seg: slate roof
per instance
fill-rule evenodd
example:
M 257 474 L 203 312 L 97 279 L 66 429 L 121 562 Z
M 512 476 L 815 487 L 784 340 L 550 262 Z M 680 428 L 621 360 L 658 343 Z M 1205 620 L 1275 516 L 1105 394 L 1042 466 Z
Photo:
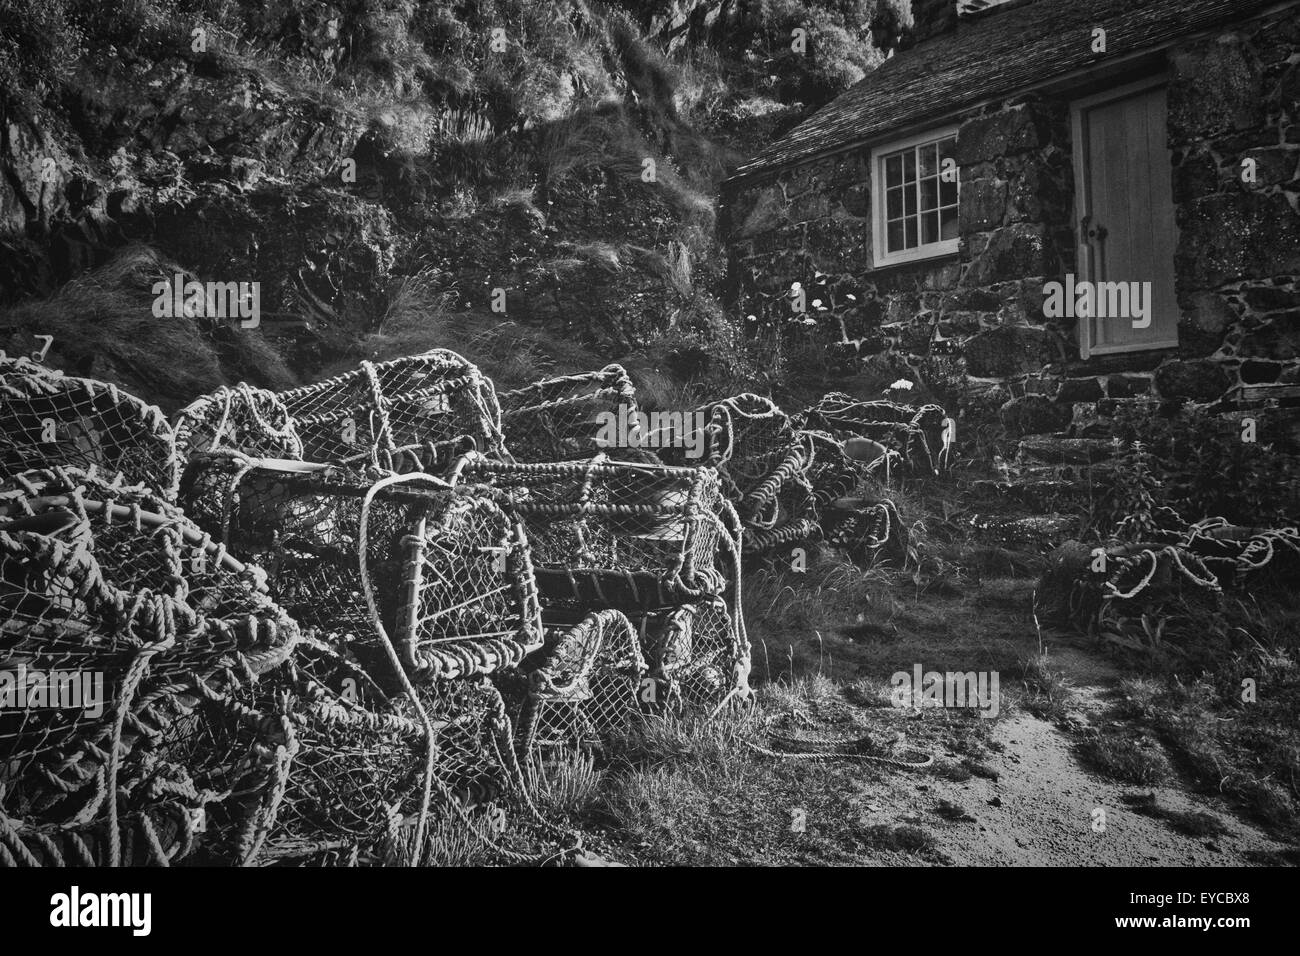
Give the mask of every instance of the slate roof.
M 1024 86 L 1156 46 L 1173 39 L 1244 18 L 1278 5 L 1277 0 L 1038 0 L 961 21 L 956 29 L 896 54 L 854 86 L 736 169 L 733 178 L 745 177 L 804 160 L 835 148 L 887 135 L 893 130 L 949 113 L 990 98 L 1009 95 Z M 1093 26 L 1106 29 L 1107 53 L 1094 55 L 1090 46 Z

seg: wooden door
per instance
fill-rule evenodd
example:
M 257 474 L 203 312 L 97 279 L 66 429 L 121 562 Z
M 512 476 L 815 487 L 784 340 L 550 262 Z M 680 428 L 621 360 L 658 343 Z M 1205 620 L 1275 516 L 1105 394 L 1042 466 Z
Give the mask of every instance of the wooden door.
M 1073 105 L 1074 150 L 1079 258 L 1075 278 L 1094 282 L 1150 283 L 1150 291 L 1149 326 L 1137 329 L 1129 316 L 1080 318 L 1079 335 L 1083 358 L 1090 354 L 1177 346 L 1178 309 L 1174 284 L 1174 258 L 1177 240 L 1166 129 L 1166 89 L 1155 81 L 1143 81 L 1080 100 Z

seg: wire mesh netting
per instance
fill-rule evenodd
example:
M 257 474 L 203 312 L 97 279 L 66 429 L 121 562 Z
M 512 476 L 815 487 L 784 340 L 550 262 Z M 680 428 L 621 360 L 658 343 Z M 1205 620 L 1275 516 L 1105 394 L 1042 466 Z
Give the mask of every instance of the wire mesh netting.
M 500 694 L 485 678 L 439 680 L 412 686 L 412 693 L 364 703 L 307 680 L 301 673 L 293 675 L 295 702 L 288 719 L 296 744 L 274 820 L 259 853 L 261 862 L 283 865 L 414 865 L 447 861 L 439 840 L 449 824 L 474 837 L 495 859 L 536 860 L 560 837 L 533 808 L 515 754 L 511 729 Z
M 589 458 L 615 446 L 605 437 L 606 431 L 636 416 L 638 409 L 635 390 L 626 371 L 620 365 L 610 365 L 599 371 L 554 377 L 516 390 L 500 393 L 501 418 L 507 447 L 515 460 L 527 462 L 576 460 Z
M 630 610 L 674 605 L 723 592 L 730 576 L 722 561 L 735 562 L 740 537 L 722 495 L 715 471 L 612 461 L 600 455 L 583 462 L 517 463 L 494 462 L 482 456 L 468 456 L 456 467 L 454 481 L 489 484 L 509 495 L 527 525 L 538 588 L 547 606 Z
M 171 429 L 161 411 L 105 382 L 62 375 L 23 358 L 9 358 L 0 353 L 0 477 L 7 477 L 29 469 L 58 464 L 99 471 L 107 477 L 121 476 L 128 482 L 148 485 L 168 500 L 174 499 L 180 478 L 181 462 Z
M 520 747 L 532 759 L 543 759 L 559 750 L 598 750 L 611 739 L 627 732 L 641 716 L 644 703 L 653 703 L 654 694 L 644 694 L 642 685 L 647 669 L 635 631 L 625 615 L 612 609 L 589 614 L 575 625 L 554 628 L 550 633 L 545 650 L 526 665 L 527 689 L 520 720 Z
M 498 457 L 505 456 L 500 410 L 492 383 L 470 362 L 448 350 L 434 350 L 417 355 L 378 363 L 363 362 L 359 369 L 318 383 L 279 393 L 302 443 L 303 457 L 310 461 L 374 463 L 392 471 L 433 470 L 470 448 Z
M 260 575 L 214 545 L 174 507 L 147 489 L 109 482 L 73 469 L 54 469 L 17 475 L 0 487 L 0 739 L 0 864 L 166 863 L 190 854 L 209 817 L 225 819 L 233 836 L 247 840 L 264 817 L 278 746 L 268 724 L 241 702 L 252 682 L 286 662 L 301 636 L 297 627 L 263 592 Z M 192 760 L 178 761 L 170 745 L 179 737 L 217 723 L 242 727 L 237 750 L 205 749 Z
M 303 449 L 292 419 L 280 398 L 273 392 L 244 384 L 232 388 L 224 387 L 198 398 L 175 415 L 175 439 L 180 454 L 186 459 L 198 453 L 220 450 L 231 450 L 255 457 L 302 459 Z
M 655 698 L 664 711 L 712 713 L 733 698 L 747 696 L 750 665 L 750 650 L 742 622 L 720 597 L 675 608 L 665 613 L 644 615 L 639 618 L 643 650 L 649 667 L 649 676 L 656 684 Z
M 405 667 L 418 678 L 470 676 L 516 665 L 543 640 L 528 539 L 508 500 L 488 489 L 454 488 L 432 476 L 416 474 L 372 481 L 346 469 L 217 453 L 195 459 L 187 473 L 183 498 L 196 520 L 233 550 L 266 567 L 272 592 L 303 626 L 314 627 L 343 639 L 371 673 L 383 673 L 381 632 L 391 635 Z

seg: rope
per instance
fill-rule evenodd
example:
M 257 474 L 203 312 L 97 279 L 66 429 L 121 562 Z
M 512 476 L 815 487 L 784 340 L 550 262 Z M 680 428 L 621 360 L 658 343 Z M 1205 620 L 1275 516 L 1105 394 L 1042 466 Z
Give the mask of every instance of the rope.
M 915 748 L 908 748 L 923 758 L 918 760 L 908 760 L 841 750 L 779 751 L 761 746 L 746 740 L 746 746 L 758 753 L 773 758 L 823 760 L 839 759 L 872 762 L 904 769 L 923 769 L 932 765 L 936 759 L 933 753 Z M 797 738 L 773 730 L 775 722 L 789 716 L 809 724 L 809 720 L 797 711 L 792 715 L 771 715 L 764 721 L 763 732 L 769 740 L 797 745 L 805 743 Z M 857 747 L 875 744 L 867 735 L 857 738 L 847 739 L 842 742 L 844 746 Z

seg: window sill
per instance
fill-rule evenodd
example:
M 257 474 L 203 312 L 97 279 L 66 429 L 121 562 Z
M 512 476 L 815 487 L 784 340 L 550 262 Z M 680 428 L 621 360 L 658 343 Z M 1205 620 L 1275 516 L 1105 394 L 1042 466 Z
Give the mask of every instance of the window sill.
M 942 264 L 960 260 L 960 249 L 956 249 L 930 255 L 880 263 L 872 262 L 870 270 L 871 274 L 885 273 L 898 270 Z

